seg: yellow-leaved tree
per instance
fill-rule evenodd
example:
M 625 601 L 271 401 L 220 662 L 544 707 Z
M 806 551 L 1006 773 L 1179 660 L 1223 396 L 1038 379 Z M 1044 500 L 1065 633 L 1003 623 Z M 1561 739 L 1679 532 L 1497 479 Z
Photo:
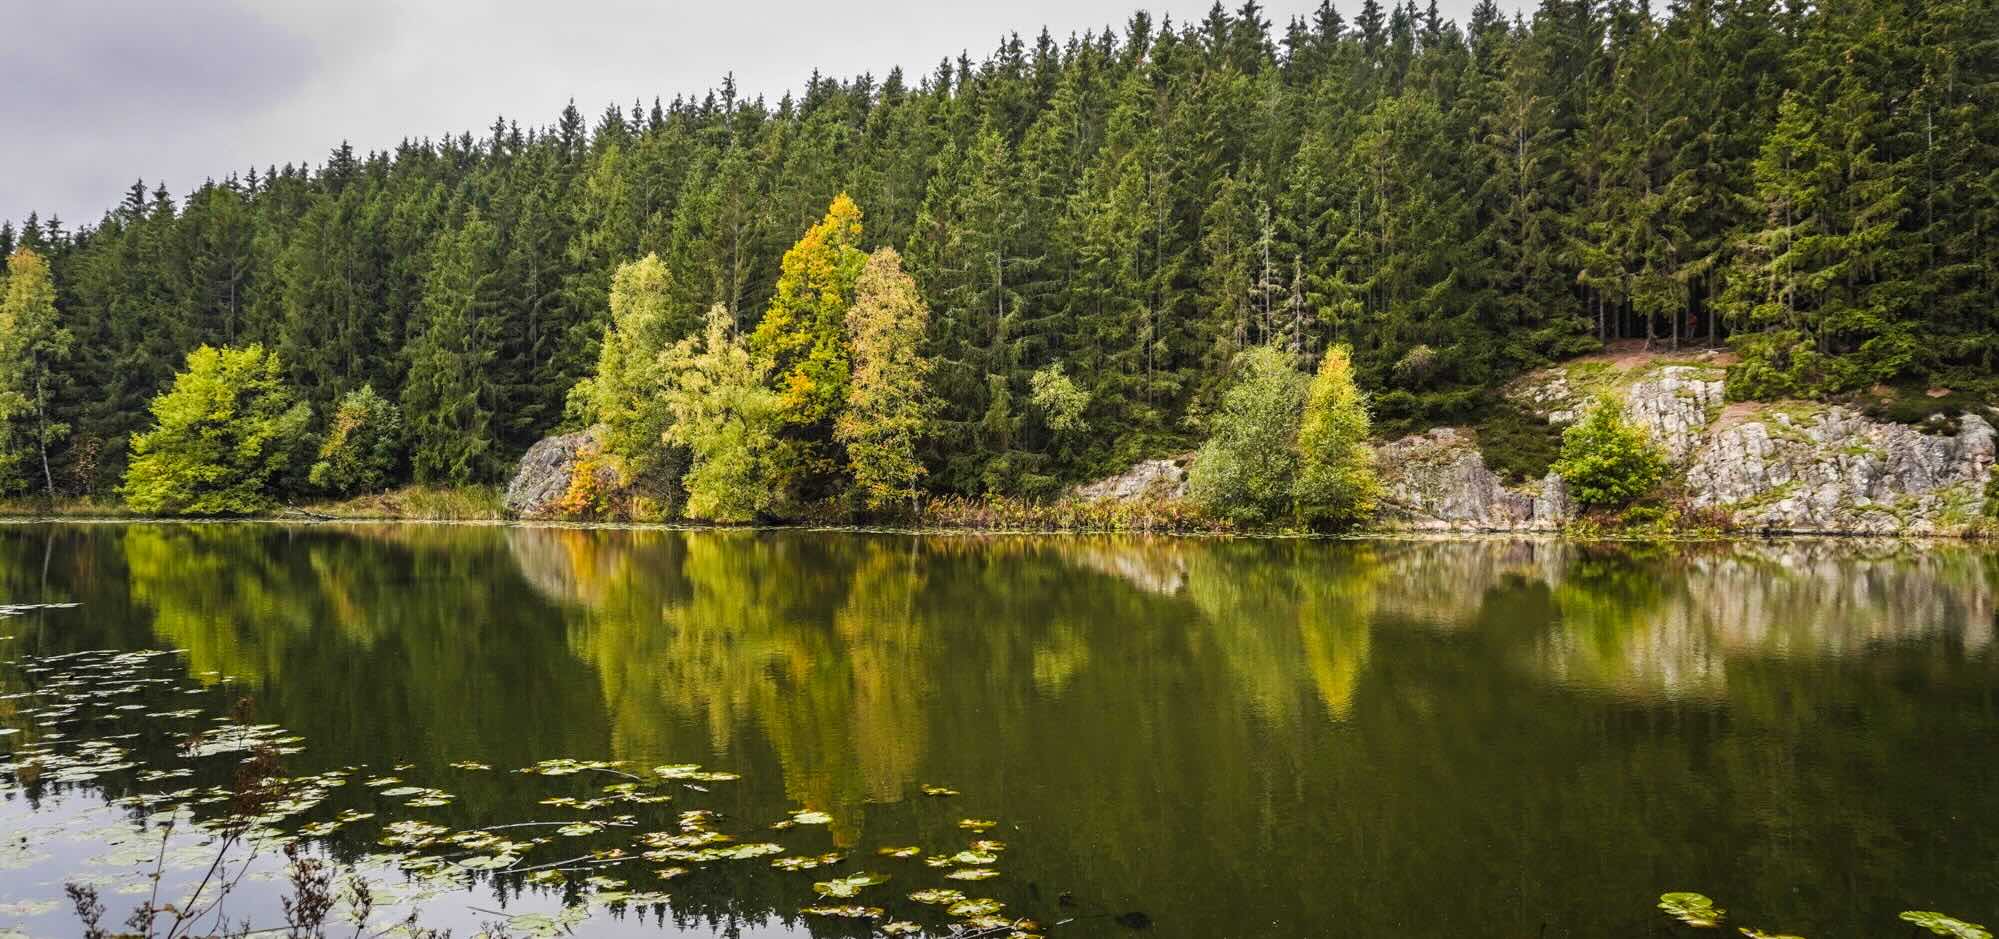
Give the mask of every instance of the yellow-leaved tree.
M 851 368 L 844 324 L 856 283 L 868 256 L 858 247 L 863 234 L 861 209 L 844 192 L 833 200 L 824 218 L 784 254 L 773 300 L 750 339 L 750 350 L 775 383 L 782 434 L 771 462 L 778 484 L 790 492 L 822 482 L 840 469 L 832 437 L 833 423 L 846 402 Z
M 670 418 L 666 432 L 667 441 L 690 448 L 691 461 L 683 481 L 688 497 L 685 513 L 692 518 L 721 522 L 747 522 L 772 506 L 774 499 L 769 462 L 778 412 L 778 396 L 765 385 L 767 371 L 734 332 L 732 315 L 719 304 L 710 309 L 703 334 L 676 342 L 660 359 L 666 378 L 665 403 Z
M 845 408 L 836 421 L 835 438 L 846 447 L 856 489 L 872 509 L 907 500 L 914 509 L 918 493 L 916 483 L 926 470 L 916 457 L 917 441 L 926 433 L 930 408 L 924 389 L 930 365 L 920 350 L 930 314 L 912 279 L 903 269 L 900 255 L 891 247 L 882 247 L 871 254 L 855 285 L 855 300 L 845 317 L 851 368 Z

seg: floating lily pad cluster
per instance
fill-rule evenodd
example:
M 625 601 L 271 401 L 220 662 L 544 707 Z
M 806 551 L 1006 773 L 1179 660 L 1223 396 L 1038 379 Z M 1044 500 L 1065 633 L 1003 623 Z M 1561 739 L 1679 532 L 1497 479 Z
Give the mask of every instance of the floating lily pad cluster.
M 1705 895 L 1692 892 L 1669 892 L 1659 897 L 1658 908 L 1685 926 L 1697 929 L 1720 929 L 1726 917 L 1726 912 Z M 1983 926 L 1933 911 L 1905 911 L 1899 914 L 1900 920 L 1939 936 L 1955 939 L 1993 939 L 1993 934 Z M 1799 936 L 1771 932 L 1751 927 L 1738 927 L 1735 931 L 1748 939 L 1803 939 Z
M 805 805 L 776 819 L 730 819 L 713 809 L 678 805 L 740 776 L 687 763 L 642 767 L 624 761 L 553 758 L 511 772 L 549 781 L 545 796 L 529 797 L 547 818 L 483 820 L 477 828 L 454 827 L 443 820 L 459 798 L 436 778 L 501 772 L 485 761 L 459 760 L 444 766 L 346 766 L 310 775 L 274 777 L 251 817 L 232 816 L 234 768 L 258 759 L 304 753 L 306 741 L 280 727 L 226 712 L 239 696 L 223 675 L 211 684 L 190 681 L 177 651 L 91 651 L 13 661 L 25 689 L 2 696 L 13 708 L 0 732 L 0 794 L 87 785 L 111 795 L 110 804 L 154 820 L 178 819 L 195 832 L 238 831 L 267 858 L 280 846 L 305 838 L 367 846 L 357 866 L 383 874 L 382 904 L 426 902 L 484 881 L 542 886 L 574 901 L 553 912 L 496 913 L 512 935 L 553 936 L 569 931 L 598 908 L 672 904 L 669 890 L 633 888 L 634 879 L 662 887 L 685 877 L 728 877 L 733 864 L 760 863 L 779 873 L 806 872 L 812 901 L 797 908 L 805 916 L 866 921 L 886 935 L 955 934 L 1031 939 L 1040 929 L 1032 920 L 1005 915 L 1005 903 L 950 887 L 921 885 L 926 875 L 962 885 L 999 877 L 1005 842 L 986 836 L 999 822 L 970 816 L 957 822 L 948 847 L 897 844 L 859 850 L 887 865 L 909 864 L 901 873 L 852 867 L 847 850 L 825 850 L 823 834 L 836 819 L 823 809 Z M 170 853 L 160 843 L 128 839 L 116 860 L 140 866 Z M 0 915 L 27 916 L 48 914 L 54 898 L 8 901 Z M 191 866 L 212 857 L 215 838 L 175 848 Z M 820 845 L 792 847 L 771 835 L 785 831 Z M 959 795 L 946 786 L 923 785 L 924 796 L 941 799 Z M 900 893 L 882 887 L 892 881 L 917 881 Z

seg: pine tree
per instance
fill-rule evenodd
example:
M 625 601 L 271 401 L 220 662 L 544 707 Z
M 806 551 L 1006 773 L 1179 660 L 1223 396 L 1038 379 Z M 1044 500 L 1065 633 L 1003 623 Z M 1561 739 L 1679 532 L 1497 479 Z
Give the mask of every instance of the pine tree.
M 417 482 L 463 484 L 488 481 L 496 474 L 499 459 L 491 435 L 493 384 L 488 367 L 496 355 L 496 259 L 491 256 L 492 228 L 474 210 L 457 229 L 439 236 L 421 304 L 421 328 L 407 348 L 410 379 L 403 389 L 401 404 L 411 448 L 412 471 Z

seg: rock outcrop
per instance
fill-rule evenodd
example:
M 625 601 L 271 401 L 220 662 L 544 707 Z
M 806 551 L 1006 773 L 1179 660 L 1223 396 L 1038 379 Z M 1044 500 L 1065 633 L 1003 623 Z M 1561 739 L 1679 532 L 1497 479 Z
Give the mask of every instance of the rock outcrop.
M 1902 424 L 1872 420 L 1851 408 L 1793 403 L 1725 405 L 1725 358 L 1706 352 L 1668 359 L 1637 354 L 1586 359 L 1523 377 L 1504 392 L 1516 404 L 1555 426 L 1573 422 L 1598 395 L 1612 394 L 1668 454 L 1687 506 L 1713 511 L 1712 521 L 1751 531 L 1913 535 L 1965 533 L 1999 518 L 1987 505 L 1999 443 L 1988 408 L 1960 415 L 1954 433 L 1932 432 Z M 1390 530 L 1520 532 L 1557 532 L 1579 512 L 1563 480 L 1556 474 L 1523 486 L 1508 486 L 1485 462 L 1474 431 L 1440 428 L 1378 445 L 1375 455 L 1385 494 L 1377 525 Z M 1127 472 L 1078 487 L 1070 494 L 1081 499 L 1141 500 L 1185 497 L 1191 453 L 1140 462 Z
M 1545 531 L 1557 530 L 1574 512 L 1564 484 L 1554 475 L 1526 491 L 1510 489 L 1487 466 L 1472 433 L 1455 428 L 1440 428 L 1384 444 L 1376 450 L 1377 466 L 1384 488 L 1383 523 L 1390 527 L 1420 530 Z
M 1893 534 L 1944 534 L 1961 532 L 1981 515 L 1995 456 L 1995 431 L 1987 419 L 1972 413 L 1960 417 L 1956 436 L 1923 433 L 1905 425 L 1876 422 L 1844 407 L 1771 407 L 1752 412 L 1706 436 L 1687 471 L 1687 485 L 1694 505 L 1725 510 L 1739 527 L 1769 530 Z
M 1084 501 L 1114 500 L 1119 501 L 1132 501 L 1140 499 L 1185 499 L 1188 492 L 1188 469 L 1195 454 L 1187 453 L 1168 458 L 1144 460 L 1122 473 L 1074 487 L 1070 494 L 1072 498 Z
M 537 442 L 523 456 L 505 494 L 503 507 L 513 517 L 529 519 L 548 517 L 555 505 L 567 491 L 578 460 L 600 440 L 601 429 L 594 427 L 584 431 L 547 437 Z M 617 485 L 616 470 L 608 466 L 601 466 L 598 471 L 608 475 L 603 481 L 607 488 Z
M 1725 403 L 1723 373 L 1718 369 L 1679 365 L 1659 367 L 1627 387 L 1623 395 L 1629 417 L 1649 430 L 1674 463 L 1683 462 L 1698 444 L 1700 436 Z
M 1649 430 L 1675 463 L 1684 461 L 1725 402 L 1724 370 L 1718 366 L 1687 364 L 1640 364 L 1624 368 L 1608 362 L 1592 361 L 1566 369 L 1560 368 L 1534 374 L 1513 384 L 1506 393 L 1511 399 L 1556 427 L 1575 422 L 1598 394 L 1609 392 L 1623 401 L 1630 419 Z

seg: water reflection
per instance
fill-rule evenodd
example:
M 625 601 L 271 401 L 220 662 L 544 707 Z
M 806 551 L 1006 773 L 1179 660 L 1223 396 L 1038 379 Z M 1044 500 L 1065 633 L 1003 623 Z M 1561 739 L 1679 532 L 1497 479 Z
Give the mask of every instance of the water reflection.
M 553 755 L 700 762 L 744 772 L 740 814 L 766 818 L 803 805 L 832 811 L 834 844 L 863 847 L 948 821 L 952 809 L 917 794 L 921 783 L 953 784 L 1011 827 L 1010 877 L 993 894 L 1052 919 L 1065 891 L 1090 911 L 1146 909 L 1166 935 L 1599 934 L 1631 931 L 1663 888 L 1711 888 L 1762 920 L 1829 935 L 1874 931 L 1904 903 L 1978 912 L 1999 902 L 1988 871 L 1999 807 L 1966 795 L 1998 771 L 1999 681 L 1993 670 L 1995 554 L 1972 546 L 1797 541 L 1641 548 L 1508 540 L 1356 542 L 997 537 L 493 527 L 140 525 L 0 528 L 4 600 L 81 599 L 90 614 L 74 632 L 39 626 L 22 640 L 42 649 L 168 645 L 187 649 L 191 673 L 243 680 L 329 763 L 478 759 L 518 766 Z M 499 779 L 455 808 L 468 820 L 506 796 Z

